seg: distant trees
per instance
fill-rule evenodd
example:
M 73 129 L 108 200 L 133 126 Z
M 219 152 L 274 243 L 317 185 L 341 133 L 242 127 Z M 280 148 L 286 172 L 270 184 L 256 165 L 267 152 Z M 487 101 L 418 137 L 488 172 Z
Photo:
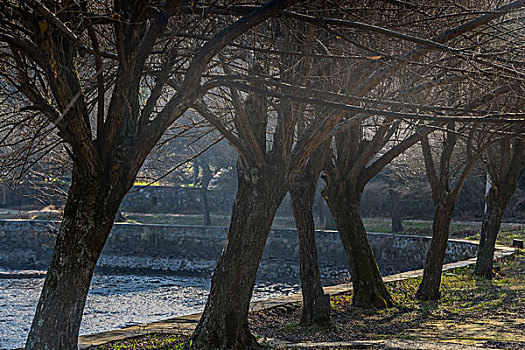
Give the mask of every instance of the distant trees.
M 193 120 L 191 124 L 187 124 L 178 128 L 170 128 L 171 136 L 163 138 L 146 161 L 138 176 L 141 181 L 149 184 L 156 183 L 168 186 L 191 188 L 199 192 L 197 199 L 201 205 L 202 221 L 203 225 L 211 225 L 211 210 L 209 202 L 209 192 L 211 188 L 218 188 L 222 191 L 231 194 L 235 185 L 236 180 L 234 170 L 237 153 L 205 120 Z

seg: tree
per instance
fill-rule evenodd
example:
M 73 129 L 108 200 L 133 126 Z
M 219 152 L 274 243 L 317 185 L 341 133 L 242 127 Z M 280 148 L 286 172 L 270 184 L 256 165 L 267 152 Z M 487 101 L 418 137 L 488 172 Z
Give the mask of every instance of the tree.
M 381 121 L 377 116 L 373 123 L 367 118 L 364 126 L 359 123 L 351 125 L 335 136 L 332 160 L 325 166 L 326 184 L 323 194 L 335 219 L 349 262 L 354 288 L 353 305 L 368 307 L 386 307 L 393 303 L 383 283 L 360 216 L 359 206 L 361 195 L 367 182 L 398 155 L 430 132 L 431 128 L 422 128 L 380 156 L 381 150 L 400 129 L 400 123 L 393 118 L 385 117 Z M 382 65 L 374 62 L 362 64 L 352 71 L 351 80 L 359 83 L 350 89 L 353 98 L 357 98 L 374 93 L 378 95 L 374 101 L 383 100 L 394 113 L 403 109 L 417 106 L 410 99 L 415 95 L 424 94 L 426 90 L 432 90 L 435 85 L 444 84 L 455 79 L 444 66 L 444 72 L 436 72 L 432 63 L 444 60 L 452 66 L 454 57 L 449 61 L 443 58 L 444 52 L 439 46 L 421 45 L 401 55 L 402 59 Z M 451 29 L 446 22 L 443 32 L 432 39 L 432 43 L 445 44 L 472 31 L 498 17 L 493 14 L 476 17 L 461 25 Z M 388 85 L 399 92 L 395 98 L 406 103 L 394 104 L 387 104 L 383 97 L 388 96 Z M 423 22 L 434 29 L 444 25 L 442 21 L 427 17 Z M 375 58 L 392 57 L 391 53 L 367 47 L 369 51 L 382 53 Z M 393 31 L 381 30 L 382 35 L 398 37 Z M 514 3 L 497 10 L 501 11 L 524 4 Z M 424 57 L 437 49 L 436 58 L 431 59 Z M 411 62 L 420 62 L 420 69 L 410 67 Z M 407 69 L 405 77 L 396 74 L 403 68 Z M 427 74 L 439 79 L 429 78 L 426 82 L 422 79 Z M 455 113 L 454 108 L 449 108 L 447 113 Z M 366 129 L 366 123 L 372 124 L 372 128 Z M 347 40 L 352 43 L 358 40 L 352 38 Z M 403 39 L 410 41 L 410 37 L 402 36 Z M 431 108 L 438 109 L 435 102 Z M 369 100 L 361 99 L 364 104 Z M 410 83 L 411 77 L 416 78 Z
M 474 274 L 488 278 L 492 278 L 494 274 L 492 270 L 496 240 L 507 205 L 516 189 L 518 179 L 525 166 L 525 141 L 519 138 L 506 138 L 488 147 L 486 152 L 485 161 L 486 163 L 491 185 L 486 197 L 486 210 L 482 224 L 480 241 Z
M 389 129 L 388 124 L 396 118 L 440 120 L 440 118 L 433 115 L 426 116 L 388 111 L 344 104 L 350 101 L 374 105 L 385 105 L 397 108 L 405 107 L 409 108 L 464 113 L 466 110 L 461 111 L 454 108 L 425 106 L 408 103 L 360 98 L 365 94 L 378 86 L 378 84 L 398 70 L 400 66 L 387 61 L 389 65 L 381 65 L 382 61 L 376 59 L 384 56 L 367 57 L 374 62 L 359 69 L 355 70 L 358 78 L 354 79 L 358 81 L 359 85 L 353 89 L 356 96 L 340 95 L 317 89 L 307 89 L 280 83 L 268 78 L 271 74 L 262 74 L 254 79 L 243 77 L 254 84 L 250 86 L 231 78 L 229 85 L 248 91 L 262 93 L 268 96 L 279 98 L 285 97 L 297 101 L 328 106 L 336 109 L 341 108 L 345 111 L 354 113 L 359 112 L 369 115 L 375 114 L 391 118 L 382 130 L 383 136 L 388 134 L 388 130 L 396 130 L 395 128 Z M 318 25 L 324 27 L 330 25 L 367 31 L 384 34 L 389 38 L 393 37 L 420 44 L 414 49 L 401 56 L 398 60 L 403 63 L 419 60 L 427 53 L 433 50 L 447 52 L 454 51 L 442 44 L 476 29 L 516 8 L 523 6 L 523 2 L 519 1 L 505 6 L 490 13 L 476 17 L 466 16 L 467 22 L 453 29 L 446 27 L 443 33 L 437 36 L 432 40 L 425 40 L 390 30 L 373 26 L 367 24 L 332 18 L 318 18 L 292 13 L 284 12 L 283 16 Z M 371 271 L 377 271 L 375 274 L 367 274 L 373 278 L 374 283 L 363 283 L 364 286 L 370 285 L 372 289 L 378 284 L 382 284 L 375 261 L 372 254 L 368 254 L 371 259 L 367 258 L 367 264 Z M 355 122 L 361 118 L 357 116 L 347 121 L 351 128 L 355 128 Z M 433 67 L 444 59 L 438 56 L 437 60 L 428 62 L 428 67 Z M 278 91 L 270 91 L 261 87 L 262 83 L 282 90 Z M 358 249 L 371 253 L 369 244 L 362 244 Z M 392 152 L 380 162 L 373 167 L 376 168 L 396 152 Z M 347 242 L 366 242 L 366 234 L 362 240 L 347 240 Z M 458 79 L 451 76 L 445 76 L 444 80 L 451 79 Z M 378 305 L 386 305 L 386 302 L 381 302 L 382 296 L 379 300 Z M 216 335 L 214 326 L 208 326 L 207 327 L 214 329 L 212 336 Z M 359 162 L 367 165 L 365 160 L 359 158 Z M 198 333 L 203 334 L 204 330 L 197 328 Z M 377 140 L 383 141 L 382 136 L 378 135 Z M 428 85 L 436 83 L 429 79 Z M 237 7 L 236 11 L 242 11 L 242 7 Z M 376 288 L 380 292 L 386 289 L 382 288 Z M 345 152 L 341 146 L 337 149 Z M 309 97 L 316 93 L 316 98 Z M 476 112 L 469 109 L 468 113 Z M 415 134 L 413 139 L 420 137 Z M 351 150 L 346 153 L 348 154 L 355 151 Z M 227 346 L 234 344 L 226 342 Z M 324 98 L 331 100 L 324 102 Z M 215 347 L 221 343 L 214 343 Z M 429 28 L 435 29 L 431 24 Z M 374 297 L 367 299 L 373 301 Z M 446 117 L 441 120 L 451 119 Z M 385 55 L 389 58 L 393 55 Z M 234 260 L 233 256 L 228 259 Z M 435 24 L 431 21 L 427 23 Z M 216 320 L 220 320 L 217 315 Z M 373 146 L 370 150 L 374 150 Z
M 434 202 L 434 218 L 432 222 L 432 238 L 425 261 L 425 267 L 423 273 L 423 278 L 417 290 L 417 298 L 424 300 L 438 300 L 440 296 L 439 289 L 441 281 L 441 272 L 448 244 L 449 230 L 455 203 L 470 172 L 487 144 L 482 136 L 476 148 L 475 137 L 479 131 L 475 126 L 466 132 L 457 126 L 456 122 L 450 121 L 445 127 L 443 131 L 439 133 L 441 139 L 436 141 L 437 146 L 435 152 L 427 136 L 421 142 L 427 175 L 432 191 L 432 198 Z M 465 147 L 462 153 L 463 159 L 454 161 L 453 156 L 458 143 L 458 137 L 462 132 L 468 134 L 465 138 Z M 453 164 L 457 165 L 455 170 L 451 168 Z
M 11 1 L 0 4 L 1 20 L 2 65 L 8 68 L 2 72 L 2 85 L 26 97 L 24 108 L 41 113 L 46 117 L 44 124 L 57 130 L 57 134 L 64 142 L 73 163 L 70 188 L 51 263 L 48 270 L 25 349 L 76 349 L 79 326 L 94 267 L 110 231 L 121 200 L 130 188 L 146 157 L 168 127 L 178 118 L 202 95 L 201 78 L 211 59 L 221 50 L 239 36 L 297 1 L 273 1 L 237 19 L 229 17 L 220 26 L 211 18 L 178 1 L 156 2 L 136 0 L 110 3 L 91 2 Z M 209 40 L 172 40 L 169 32 L 198 33 Z M 166 86 L 169 77 L 179 78 L 182 88 L 176 94 Z
M 423 300 L 438 300 L 440 296 L 439 290 L 441 279 L 441 273 L 448 241 L 450 224 L 455 203 L 470 172 L 474 167 L 476 162 L 490 145 L 512 130 L 512 126 L 505 126 L 498 128 L 491 125 L 477 125 L 459 124 L 454 121 L 449 121 L 442 130 L 434 133 L 434 137 L 440 137 L 432 142 L 426 136 L 421 142 L 426 172 L 432 192 L 432 196 L 434 203 L 434 216 L 432 228 L 432 240 L 426 256 L 423 278 L 418 288 L 417 297 Z M 505 88 L 470 102 L 471 105 L 476 105 L 500 98 L 500 94 L 509 91 Z M 456 96 L 457 87 L 452 87 L 449 96 Z M 451 98 L 456 103 L 460 102 L 455 98 Z M 463 142 L 462 147 L 458 147 L 460 141 Z
M 315 228 L 313 216 L 313 208 L 318 181 L 326 153 L 327 147 L 322 144 L 319 149 L 312 155 L 305 166 L 289 184 L 289 191 L 291 198 L 293 212 L 298 234 L 300 262 L 300 273 L 302 289 L 303 303 L 303 307 L 301 319 L 301 324 L 306 326 L 315 325 L 325 326 L 330 323 L 330 301 L 329 296 L 324 293 L 318 261 L 317 249 L 315 235 Z
M 222 96 L 223 103 L 208 101 L 195 105 L 195 109 L 205 118 L 212 123 L 237 150 L 239 154 L 237 165 L 238 187 L 226 243 L 213 275 L 210 293 L 201 319 L 192 337 L 194 346 L 198 348 L 232 348 L 241 349 L 255 347 L 257 343 L 248 326 L 248 311 L 258 268 L 275 213 L 282 201 L 294 176 L 304 165 L 312 153 L 322 141 L 331 128 L 340 120 L 336 115 L 325 118 L 317 118 L 307 111 L 306 104 L 281 96 L 273 98 L 270 91 L 265 90 L 263 77 L 277 76 L 283 81 L 309 79 L 309 63 L 294 53 L 299 48 L 303 48 L 307 31 L 302 28 L 302 24 L 293 24 L 275 20 L 260 37 L 246 38 L 244 45 L 253 48 L 252 52 L 241 54 L 230 53 L 224 57 L 221 65 L 225 76 L 216 78 L 224 82 L 226 78 L 237 77 L 245 72 L 256 79 L 242 78 L 253 82 L 253 91 L 248 90 L 249 86 L 240 86 L 249 91 L 240 92 L 238 83 L 230 84 L 229 91 L 217 91 L 217 96 Z M 265 37 L 272 37 L 290 44 L 293 51 L 289 54 L 275 55 L 257 44 Z M 299 134 L 294 133 L 297 124 L 309 118 L 303 131 Z M 236 66 L 226 64 L 229 57 L 236 57 Z M 220 114 L 223 105 L 229 105 L 231 110 Z M 293 25 L 300 27 L 297 31 L 293 30 Z M 231 122 L 235 128 L 227 128 Z

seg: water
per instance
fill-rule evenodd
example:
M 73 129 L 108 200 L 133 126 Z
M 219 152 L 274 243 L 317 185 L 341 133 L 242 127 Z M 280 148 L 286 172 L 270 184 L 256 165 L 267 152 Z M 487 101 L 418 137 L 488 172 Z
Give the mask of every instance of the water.
M 81 327 L 80 335 L 96 333 L 121 328 L 129 325 L 145 323 L 202 311 L 209 291 L 210 278 L 197 277 L 120 275 L 95 275 L 93 279 L 87 300 Z M 18 278 L 16 279 L 0 279 L 0 349 L 11 349 L 23 346 L 26 337 L 29 330 L 43 282 L 43 278 Z M 254 290 L 254 301 L 292 293 L 299 289 L 297 285 L 259 283 Z

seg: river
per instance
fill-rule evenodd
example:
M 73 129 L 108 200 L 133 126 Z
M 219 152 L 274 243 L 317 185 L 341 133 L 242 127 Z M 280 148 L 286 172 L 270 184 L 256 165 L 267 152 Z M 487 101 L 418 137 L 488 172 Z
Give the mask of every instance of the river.
M 130 275 L 96 274 L 93 279 L 87 300 L 81 327 L 80 335 L 96 333 L 120 328 L 130 325 L 145 323 L 202 311 L 209 289 L 210 279 L 201 277 L 187 277 L 164 275 Z M 31 323 L 44 279 L 40 278 L 22 278 L 0 278 L 0 349 L 11 349 L 23 346 L 26 337 Z M 287 295 L 298 291 L 300 286 L 296 285 L 261 283 L 259 282 L 254 291 L 254 300 L 260 300 L 281 295 Z M 10 271 L 17 275 L 19 271 Z

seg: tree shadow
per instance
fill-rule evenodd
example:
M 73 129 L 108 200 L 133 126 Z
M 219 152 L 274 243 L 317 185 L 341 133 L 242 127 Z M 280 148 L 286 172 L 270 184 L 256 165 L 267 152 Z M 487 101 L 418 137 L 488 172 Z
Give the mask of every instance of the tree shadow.
M 496 286 L 493 282 L 493 278 L 474 276 L 473 276 L 475 280 L 475 284 L 477 289 L 480 290 L 485 290 L 490 289 L 499 288 L 499 286 Z

